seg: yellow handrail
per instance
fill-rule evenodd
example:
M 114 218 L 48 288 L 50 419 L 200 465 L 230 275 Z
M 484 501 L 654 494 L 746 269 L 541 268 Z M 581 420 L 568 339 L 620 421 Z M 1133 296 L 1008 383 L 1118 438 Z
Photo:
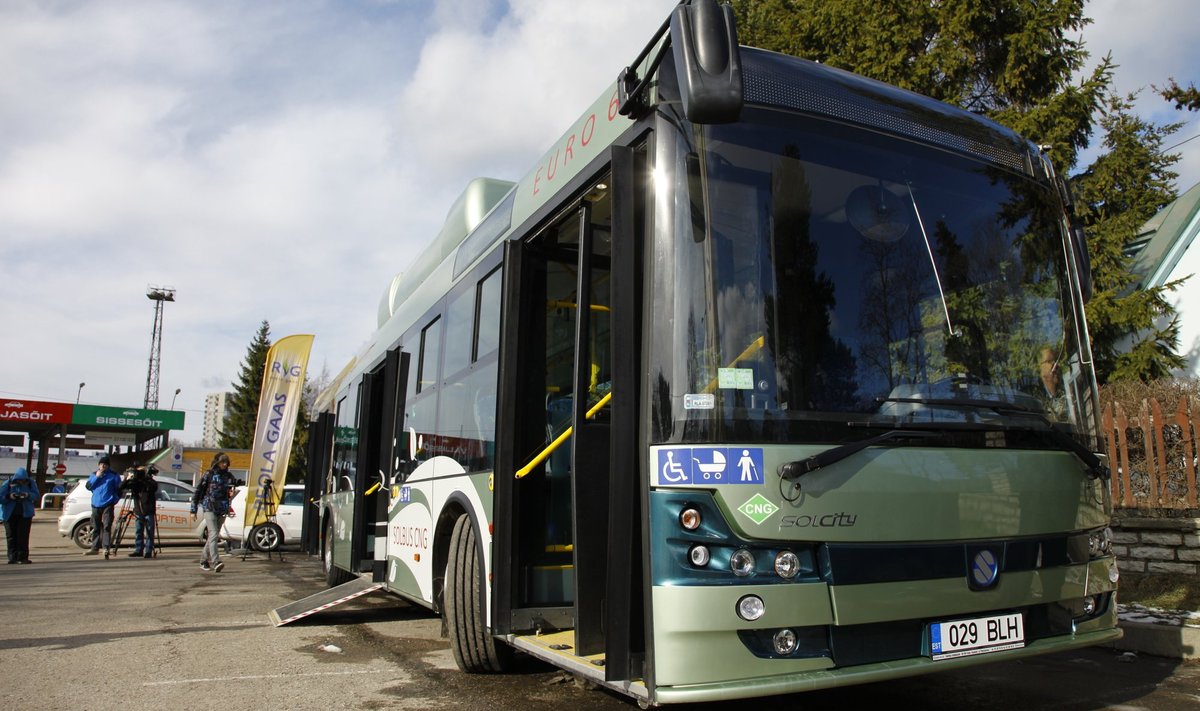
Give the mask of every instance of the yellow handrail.
M 573 302 L 558 300 L 548 301 L 548 306 L 559 308 L 577 308 L 577 304 Z M 596 304 L 589 305 L 591 311 L 610 312 L 611 308 L 607 306 Z
M 573 427 L 568 427 L 540 453 L 526 465 L 517 471 L 515 477 L 519 479 L 524 477 L 530 473 L 534 467 L 541 463 L 573 434 Z M 585 415 L 585 419 L 590 419 L 604 406 L 611 400 L 612 395 L 610 391 L 600 399 Z

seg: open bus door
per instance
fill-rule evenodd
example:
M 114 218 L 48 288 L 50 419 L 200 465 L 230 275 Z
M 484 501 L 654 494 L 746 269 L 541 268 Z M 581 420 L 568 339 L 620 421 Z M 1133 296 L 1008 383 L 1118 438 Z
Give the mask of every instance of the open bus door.
M 646 564 L 642 551 L 647 550 L 643 525 L 646 520 L 647 490 L 642 484 L 640 451 L 638 394 L 643 389 L 641 352 L 643 263 L 646 186 L 645 150 L 619 146 L 612 148 L 612 323 L 612 408 L 609 467 L 608 545 L 605 610 L 605 677 L 607 681 L 637 679 L 645 675 L 646 629 L 643 574 Z
M 308 427 L 307 457 L 308 467 L 305 477 L 305 504 L 302 520 L 302 549 L 309 554 L 320 554 L 320 529 L 321 521 L 319 508 L 306 503 L 319 500 L 325 493 L 326 475 L 332 466 L 335 419 L 333 413 L 323 411 Z
M 574 205 L 566 205 L 557 220 L 530 240 L 505 245 L 505 346 L 502 350 L 499 428 L 497 443 L 494 633 L 567 635 L 561 645 L 574 657 L 606 655 L 605 673 L 616 679 L 640 678 L 640 660 L 644 647 L 641 574 L 641 497 L 636 454 L 638 307 L 640 279 L 635 270 L 640 239 L 636 234 L 634 150 L 614 149 L 614 174 L 601 176 Z M 614 411 L 612 405 L 617 388 L 627 388 L 625 406 Z M 615 443 L 622 466 L 612 466 Z M 618 345 L 628 352 L 619 361 L 614 347 Z M 626 290 L 616 308 L 617 289 Z
M 386 571 L 386 534 L 390 487 L 397 471 L 404 465 L 398 453 L 406 451 L 403 427 L 403 418 L 409 357 L 398 348 L 389 350 L 381 366 L 366 374 L 359 386 L 359 444 L 354 486 L 355 495 L 353 509 L 354 528 L 351 541 L 351 570 L 355 572 L 372 572 L 373 580 L 382 581 Z

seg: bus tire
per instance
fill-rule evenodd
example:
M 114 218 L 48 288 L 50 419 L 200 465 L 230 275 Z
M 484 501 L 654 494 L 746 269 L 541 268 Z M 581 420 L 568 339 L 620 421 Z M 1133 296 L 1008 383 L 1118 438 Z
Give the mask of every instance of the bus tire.
M 455 523 L 449 545 L 443 612 L 454 658 L 460 670 L 470 673 L 499 673 L 507 670 L 511 663 L 512 649 L 491 636 L 486 627 L 486 616 L 482 608 L 483 594 L 482 577 L 478 542 L 470 516 L 462 513 Z
M 328 588 L 336 587 L 352 580 L 354 576 L 336 566 L 334 560 L 335 539 L 333 522 L 331 520 L 326 523 L 325 529 L 324 548 L 322 559 L 327 584 Z

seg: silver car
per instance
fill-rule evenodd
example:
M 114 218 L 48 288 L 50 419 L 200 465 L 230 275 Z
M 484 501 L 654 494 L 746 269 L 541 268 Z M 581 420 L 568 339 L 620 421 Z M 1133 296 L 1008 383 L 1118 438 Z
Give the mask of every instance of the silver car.
M 165 541 L 202 541 L 206 536 L 204 517 L 194 517 L 189 513 L 191 498 L 194 490 L 191 485 L 177 480 L 155 476 L 158 486 L 156 510 L 157 531 L 155 536 Z M 66 497 L 58 522 L 58 530 L 61 535 L 70 537 L 78 547 L 87 549 L 91 546 L 94 533 L 91 518 L 91 492 L 85 487 L 85 480 L 79 482 Z M 117 503 L 114 511 L 113 536 L 117 534 L 123 520 L 126 524 L 120 543 L 132 547 L 135 533 L 132 496 L 127 496 Z

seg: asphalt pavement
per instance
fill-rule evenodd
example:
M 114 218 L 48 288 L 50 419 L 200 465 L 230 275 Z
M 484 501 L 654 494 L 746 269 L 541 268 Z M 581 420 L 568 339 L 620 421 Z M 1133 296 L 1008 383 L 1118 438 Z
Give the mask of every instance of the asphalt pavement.
M 386 594 L 373 594 L 278 629 L 268 621 L 268 611 L 323 589 L 318 559 L 292 551 L 279 556 L 224 556 L 225 568 L 220 574 L 200 571 L 198 544 L 168 545 L 156 559 L 90 557 L 56 532 L 54 516 L 40 511 L 32 530 L 31 565 L 0 566 L 0 698 L 9 709 L 227 708 L 316 709 L 624 709 L 637 708 L 631 700 L 586 686 L 566 674 L 523 656 L 515 674 L 469 675 L 457 671 L 437 617 Z M 1136 708 L 1169 711 L 1200 707 L 1200 664 L 1103 647 L 890 682 L 724 704 L 701 704 L 692 709 L 835 709 L 910 706 L 928 711 L 971 708 L 977 711 Z

